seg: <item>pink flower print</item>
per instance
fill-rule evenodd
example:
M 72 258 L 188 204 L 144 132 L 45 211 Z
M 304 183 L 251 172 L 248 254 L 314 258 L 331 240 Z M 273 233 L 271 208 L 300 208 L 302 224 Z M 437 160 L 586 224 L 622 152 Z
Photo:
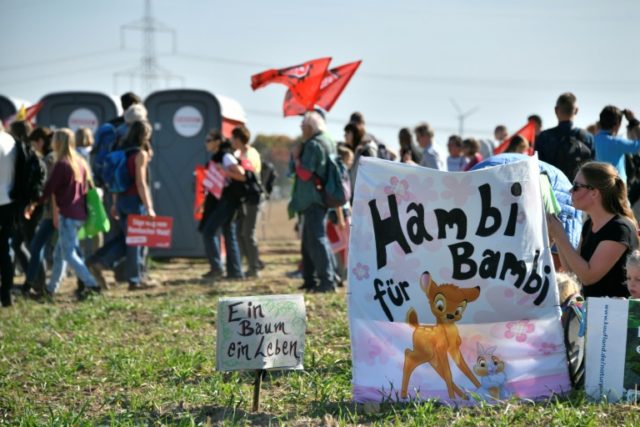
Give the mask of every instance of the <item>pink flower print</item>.
M 395 279 L 406 280 L 410 282 L 419 282 L 421 271 L 421 261 L 417 258 L 408 256 L 397 243 L 390 246 L 391 250 L 388 251 L 388 269 L 393 272 Z
M 549 342 L 543 342 L 538 346 L 538 351 L 542 352 L 544 354 L 543 355 L 547 356 L 557 352 L 559 350 L 559 346 L 556 344 Z
M 422 200 L 429 201 L 433 202 L 438 200 L 438 193 L 436 190 L 436 186 L 432 177 L 428 177 L 419 185 L 420 193 Z
M 379 363 L 383 365 L 387 363 L 389 359 L 389 355 L 386 353 L 386 349 L 389 347 L 388 343 L 384 343 L 376 338 L 371 338 L 367 341 L 369 345 L 366 351 L 365 361 L 368 365 L 372 366 L 376 363 L 376 358 L 379 359 Z
M 373 243 L 371 237 L 371 232 L 365 231 L 363 227 L 358 228 L 360 229 L 352 230 L 350 234 L 350 241 L 353 246 L 357 250 L 353 253 L 357 253 L 360 255 L 364 254 L 372 248 Z
M 353 269 L 352 268 L 352 273 L 355 275 L 358 280 L 368 279 L 370 277 L 369 274 L 369 266 L 361 264 L 359 261 Z
M 389 185 L 384 187 L 384 193 L 388 196 L 394 193 L 399 201 L 409 201 L 413 198 L 413 194 L 409 192 L 409 182 L 405 179 L 400 179 L 394 176 L 389 179 Z
M 533 333 L 535 329 L 535 325 L 527 320 L 521 320 L 523 321 L 507 322 L 506 325 L 506 330 L 504 333 L 504 337 L 508 339 L 514 338 L 518 342 L 525 342 L 527 339 L 527 334 Z
M 454 175 L 452 174 L 445 176 L 442 181 L 446 189 L 441 192 L 442 199 L 453 199 L 454 204 L 459 207 L 463 206 L 471 195 L 475 187 L 472 184 L 472 174 L 458 174 Z

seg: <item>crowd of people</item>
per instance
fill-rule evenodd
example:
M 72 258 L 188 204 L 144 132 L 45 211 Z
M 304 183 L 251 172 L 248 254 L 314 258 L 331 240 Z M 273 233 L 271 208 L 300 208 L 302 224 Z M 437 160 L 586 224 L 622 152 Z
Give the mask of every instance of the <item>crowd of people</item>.
M 581 283 L 583 296 L 640 296 L 638 269 L 638 225 L 630 205 L 640 198 L 640 124 L 631 110 L 606 105 L 596 123 L 584 131 L 573 124 L 578 111 L 576 96 L 566 92 L 558 97 L 555 107 L 558 125 L 544 130 L 539 115 L 527 117 L 535 126 L 536 136 L 532 142 L 521 135 L 510 136 L 505 125 L 496 125 L 493 140 L 449 135 L 446 156 L 436 148 L 434 127 L 425 122 L 399 130 L 397 152 L 367 131 L 363 114 L 354 111 L 344 129 L 344 141 L 338 143 L 326 132 L 325 113 L 318 109 L 304 114 L 301 125 L 302 137 L 291 148 L 289 172 L 293 182 L 288 212 L 296 218 L 301 241 L 300 288 L 310 292 L 332 292 L 346 280 L 346 257 L 334 254 L 327 238 L 327 220 L 343 231 L 352 220 L 349 199 L 340 207 L 327 207 L 320 191 L 331 161 L 335 161 L 353 193 L 360 157 L 375 157 L 434 169 L 463 172 L 476 168 L 500 146 L 505 153 L 529 154 L 534 149 L 541 161 L 558 169 L 570 181 L 571 206 L 586 213 L 578 246 L 571 242 L 561 221 L 551 215 L 548 219 L 549 232 L 558 256 L 557 270 L 573 273 Z M 15 260 L 26 276 L 21 293 L 36 299 L 55 294 L 69 264 L 78 278 L 77 296 L 81 299 L 108 286 L 103 272 L 124 266 L 122 275 L 132 291 L 157 286 L 145 268 L 146 249 L 126 244 L 127 216 L 134 214 L 156 216 L 148 182 L 149 163 L 153 161 L 152 132 L 141 98 L 130 92 L 121 97 L 124 114 L 100 126 L 96 131 L 60 129 L 53 132 L 43 127 L 32 128 L 27 121 L 16 121 L 0 133 L 0 241 L 1 305 L 10 306 Z M 259 252 L 255 226 L 265 197 L 260 178 L 262 166 L 260 154 L 251 144 L 251 133 L 242 124 L 233 129 L 229 140 L 216 128 L 208 132 L 204 143 L 211 161 L 224 177 L 224 188 L 218 197 L 208 192 L 204 200 L 199 226 L 209 267 L 204 280 L 256 278 L 264 267 Z M 113 230 L 104 236 L 79 242 L 78 233 L 88 215 L 84 196 L 91 187 L 102 188 L 104 203 L 112 218 Z M 124 150 L 131 183 L 122 191 L 114 192 L 102 181 L 104 164 L 100 160 L 105 148 Z M 47 276 L 47 249 L 55 239 L 52 266 Z M 619 135 L 624 117 L 627 121 L 627 137 Z M 226 265 L 222 263 L 221 246 L 224 241 Z
M 640 293 L 630 293 L 638 288 L 626 285 L 636 279 L 626 267 L 626 261 L 638 248 L 638 225 L 630 205 L 640 198 L 640 170 L 635 159 L 640 159 L 640 123 L 629 109 L 621 110 L 613 105 L 603 108 L 598 121 L 587 130 L 576 127 L 573 121 L 578 113 L 577 98 L 567 91 L 558 97 L 555 108 L 558 125 L 543 131 L 542 119 L 537 114 L 527 117 L 535 128 L 535 139 L 531 142 L 521 135 L 510 136 L 505 125 L 495 126 L 494 139 L 479 139 L 452 134 L 447 141 L 448 156 L 444 156 L 434 144 L 434 130 L 427 122 L 419 123 L 412 131 L 408 128 L 401 128 L 398 135 L 400 151 L 396 153 L 366 130 L 363 114 L 354 112 L 344 130 L 344 142 L 336 144 L 327 132 L 322 110 L 305 113 L 302 123 L 303 140 L 292 149 L 290 171 L 295 180 L 289 209 L 299 214 L 299 225 L 302 243 L 301 288 L 313 292 L 331 292 L 346 279 L 346 272 L 331 252 L 324 222 L 328 219 L 340 227 L 345 226 L 333 212 L 337 210 L 341 217 L 349 217 L 349 203 L 340 209 L 328 209 L 321 200 L 314 177 L 325 176 L 328 158 L 338 153 L 337 159 L 349 173 L 352 190 L 355 184 L 359 159 L 367 156 L 402 162 L 440 170 L 459 172 L 469 171 L 491 156 L 496 148 L 505 145 L 500 152 L 528 154 L 535 150 L 540 160 L 557 170 L 568 179 L 571 206 L 587 214 L 578 245 L 572 244 L 562 223 L 554 216 L 548 217 L 549 231 L 558 260 L 556 270 L 572 273 L 583 286 L 583 296 L 603 296 L 640 297 Z M 618 135 L 624 118 L 628 119 L 627 137 Z
M 145 107 L 138 96 L 129 92 L 121 96 L 124 114 L 103 124 L 93 133 L 90 129 L 81 128 L 74 132 L 64 127 L 53 131 L 45 127 L 34 127 L 26 120 L 16 120 L 0 131 L 0 300 L 3 307 L 11 306 L 15 264 L 19 265 L 25 278 L 20 290 L 25 297 L 36 299 L 51 298 L 58 290 L 69 264 L 77 277 L 76 295 L 80 301 L 109 287 L 103 272 L 113 270 L 118 281 L 126 281 L 131 291 L 152 288 L 158 285 L 146 269 L 147 251 L 145 247 L 128 245 L 126 241 L 128 215 L 156 216 L 149 184 L 149 164 L 153 161 L 152 130 Z M 208 192 L 202 207 L 203 215 L 199 227 L 210 269 L 203 277 L 207 280 L 214 280 L 224 276 L 219 246 L 223 234 L 226 251 L 226 279 L 239 279 L 257 277 L 264 266 L 259 256 L 256 235 L 257 217 L 265 196 L 260 180 L 261 162 L 260 154 L 250 144 L 250 133 L 245 126 L 236 126 L 229 141 L 217 130 L 209 131 L 204 143 L 212 161 L 225 177 L 224 189 L 219 199 Z M 94 188 L 98 188 L 111 219 L 110 231 L 79 241 L 79 233 L 88 218 L 87 193 Z M 118 175 L 118 171 L 107 173 L 109 168 L 117 167 L 107 161 L 107 157 L 114 152 L 122 152 L 122 169 L 127 177 L 121 189 L 111 186 L 105 177 Z M 243 271 L 241 257 L 247 258 L 247 270 Z

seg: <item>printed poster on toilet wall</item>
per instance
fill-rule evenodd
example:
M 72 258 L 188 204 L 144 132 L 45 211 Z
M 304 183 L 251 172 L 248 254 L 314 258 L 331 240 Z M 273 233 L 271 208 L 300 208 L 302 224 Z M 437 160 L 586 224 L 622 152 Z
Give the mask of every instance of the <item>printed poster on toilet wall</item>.
M 472 402 L 478 398 L 494 401 L 512 398 L 540 398 L 570 390 L 555 276 L 543 214 L 538 162 L 535 158 L 472 172 L 446 172 L 370 158 L 361 158 L 356 181 L 349 252 L 349 316 L 352 347 L 354 400 L 361 402 L 438 398 L 445 401 Z

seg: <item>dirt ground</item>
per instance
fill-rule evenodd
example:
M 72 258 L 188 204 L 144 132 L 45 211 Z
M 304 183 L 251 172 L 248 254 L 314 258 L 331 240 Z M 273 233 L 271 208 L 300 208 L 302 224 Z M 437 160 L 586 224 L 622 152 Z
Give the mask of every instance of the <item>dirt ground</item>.
M 287 213 L 287 200 L 281 200 L 267 203 L 264 207 L 257 228 L 261 257 L 267 265 L 261 276 L 269 282 L 276 282 L 285 278 L 284 274 L 288 271 L 295 270 L 299 257 L 299 244 L 294 228 L 295 220 L 289 220 Z M 205 281 L 201 280 L 201 275 L 208 271 L 208 264 L 204 258 L 172 258 L 166 259 L 152 260 L 150 264 L 151 277 L 160 283 L 159 287 L 139 292 L 146 294 L 159 294 L 178 291 L 177 285 L 200 285 L 204 287 L 211 286 Z M 63 281 L 55 298 L 61 302 L 73 300 L 76 287 L 76 280 L 72 273 L 68 271 L 68 277 Z M 106 294 L 123 296 L 131 294 L 124 283 L 117 284 L 112 272 L 106 270 L 105 277 L 109 286 Z M 14 283 L 19 286 L 24 282 L 24 277 L 21 273 L 15 279 Z

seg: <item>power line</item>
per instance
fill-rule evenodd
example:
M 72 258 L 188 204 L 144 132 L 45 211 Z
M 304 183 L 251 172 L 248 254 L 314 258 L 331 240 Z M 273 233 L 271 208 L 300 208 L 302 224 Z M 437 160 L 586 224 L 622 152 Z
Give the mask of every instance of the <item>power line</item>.
M 188 59 L 196 60 L 219 63 L 228 65 L 250 67 L 273 68 L 273 66 L 268 64 L 256 62 L 240 60 L 236 59 L 228 58 L 216 57 L 198 54 L 188 53 L 181 51 L 175 52 L 175 56 L 182 57 Z
M 143 36 L 143 53 L 140 66 L 137 68 L 114 73 L 113 77 L 115 90 L 117 91 L 118 81 L 118 77 L 127 76 L 132 80 L 137 75 L 142 83 L 142 94 L 149 94 L 155 89 L 155 81 L 162 79 L 166 80 L 168 86 L 170 80 L 176 79 L 181 81 L 182 85 L 184 84 L 184 77 L 175 75 L 158 65 L 155 47 L 155 33 L 162 32 L 167 32 L 172 35 L 173 49 L 173 53 L 177 50 L 176 43 L 176 35 L 175 30 L 160 22 L 152 16 L 151 5 L 151 0 L 145 0 L 145 4 L 144 15 L 142 19 L 128 24 L 123 25 L 120 29 L 121 39 L 121 47 L 125 48 L 125 40 L 124 35 L 126 30 L 141 31 Z
M 73 75 L 83 73 L 89 71 L 102 70 L 107 69 L 110 67 L 120 67 L 125 65 L 130 62 L 121 62 L 116 64 L 112 63 L 82 68 L 75 68 L 72 70 L 63 71 L 58 73 L 49 73 L 38 76 L 34 76 L 23 79 L 13 80 L 3 80 L 3 84 L 19 85 L 26 84 L 30 84 L 34 81 L 48 79 L 52 77 Z
M 623 90 L 627 91 L 631 88 L 640 85 L 640 81 L 625 81 L 613 80 L 609 81 L 597 80 L 546 80 L 507 78 L 480 78 L 406 74 L 378 73 L 363 72 L 358 74 L 364 78 L 398 82 L 459 85 L 467 86 L 516 87 L 522 89 L 536 89 L 550 85 L 565 86 L 615 86 L 617 90 Z M 241 60 L 234 58 L 217 57 L 178 51 L 174 55 L 182 58 L 210 62 L 234 66 L 247 67 L 278 68 L 272 64 Z M 536 88 L 529 88 L 525 86 L 536 86 Z
M 80 54 L 64 57 L 53 59 L 47 59 L 26 63 L 18 64 L 14 64 L 0 67 L 0 71 L 14 70 L 17 69 L 34 67 L 46 65 L 50 65 L 60 63 L 74 61 L 91 57 L 107 55 L 121 51 L 117 48 L 87 53 Z

